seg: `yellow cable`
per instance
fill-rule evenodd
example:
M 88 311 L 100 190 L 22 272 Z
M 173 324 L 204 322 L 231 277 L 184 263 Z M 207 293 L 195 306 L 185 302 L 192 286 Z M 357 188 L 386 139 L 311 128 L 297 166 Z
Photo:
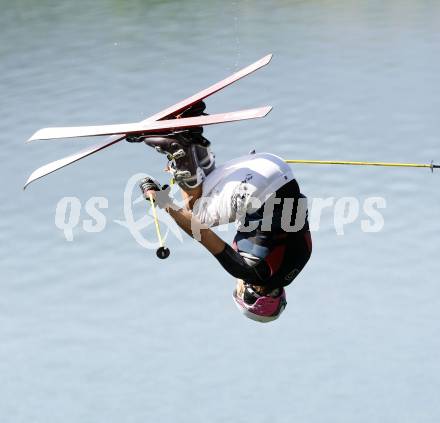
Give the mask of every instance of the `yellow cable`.
M 398 163 L 376 162 L 354 161 L 334 161 L 312 160 L 285 160 L 286 163 L 307 164 L 342 165 L 368 166 L 398 167 L 421 168 L 429 168 L 432 170 L 439 167 L 438 165 L 430 164 L 403 163 Z
M 152 195 L 149 192 L 148 196 L 152 207 L 155 225 L 160 247 L 164 247 L 164 243 L 161 235 L 159 223 L 157 214 L 156 209 Z

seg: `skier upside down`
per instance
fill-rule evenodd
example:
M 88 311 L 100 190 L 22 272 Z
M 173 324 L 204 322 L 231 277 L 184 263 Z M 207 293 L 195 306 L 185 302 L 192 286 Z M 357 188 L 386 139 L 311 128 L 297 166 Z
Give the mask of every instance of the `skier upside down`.
M 181 189 L 186 206 L 181 208 L 175 205 L 169 195 L 169 187 L 162 187 L 153 179 L 145 178 L 139 184 L 146 199 L 151 194 L 158 207 L 164 209 L 187 234 L 196 239 L 216 258 L 226 271 L 238 279 L 233 295 L 234 302 L 247 317 L 260 322 L 267 322 L 277 319 L 287 305 L 284 287 L 290 284 L 299 274 L 311 256 L 312 244 L 307 217 L 306 197 L 302 194 L 290 168 L 280 157 L 267 153 L 251 154 L 225 163 L 217 168 L 209 144 L 200 129 L 144 139 L 146 144 L 167 155 L 169 161 L 168 168 Z M 224 242 L 210 227 L 239 221 L 239 228 L 231 246 Z

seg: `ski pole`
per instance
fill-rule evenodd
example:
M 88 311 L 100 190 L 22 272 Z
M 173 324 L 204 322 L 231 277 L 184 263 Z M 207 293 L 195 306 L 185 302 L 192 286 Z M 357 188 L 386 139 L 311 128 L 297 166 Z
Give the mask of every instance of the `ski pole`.
M 285 160 L 286 163 L 293 164 L 311 164 L 334 165 L 343 165 L 366 166 L 374 166 L 389 167 L 422 168 L 429 168 L 432 172 L 436 169 L 440 168 L 440 165 L 437 165 L 432 162 L 429 164 L 407 163 L 398 163 L 378 162 L 356 161 L 337 161 L 315 160 Z
M 161 259 L 165 259 L 169 257 L 170 253 L 170 250 L 166 247 L 165 247 L 163 239 L 161 234 L 159 222 L 156 209 L 152 195 L 151 196 L 151 193 L 148 194 L 151 205 L 153 211 L 153 215 L 155 224 L 156 231 L 160 247 L 156 250 L 156 253 L 157 257 Z

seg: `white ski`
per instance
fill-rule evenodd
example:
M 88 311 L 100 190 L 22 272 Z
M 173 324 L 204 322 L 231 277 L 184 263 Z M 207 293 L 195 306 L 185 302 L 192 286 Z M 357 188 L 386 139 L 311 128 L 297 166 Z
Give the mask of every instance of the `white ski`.
M 272 53 L 265 56 L 261 59 L 203 90 L 157 113 L 141 122 L 145 123 L 172 117 L 187 108 L 252 73 L 268 64 L 272 58 Z M 103 141 L 93 146 L 85 149 L 61 159 L 54 161 L 35 170 L 29 177 L 24 186 L 23 190 L 32 182 L 75 162 L 104 149 L 126 138 L 124 136 L 114 135 Z
M 265 117 L 271 110 L 270 106 L 264 107 L 225 113 L 202 116 L 157 121 L 142 123 L 134 123 L 110 125 L 74 127 L 60 127 L 44 128 L 36 132 L 28 141 L 29 142 L 36 140 L 61 139 L 67 138 L 84 137 L 124 134 L 124 135 L 154 132 L 202 126 L 223 123 L 252 119 Z

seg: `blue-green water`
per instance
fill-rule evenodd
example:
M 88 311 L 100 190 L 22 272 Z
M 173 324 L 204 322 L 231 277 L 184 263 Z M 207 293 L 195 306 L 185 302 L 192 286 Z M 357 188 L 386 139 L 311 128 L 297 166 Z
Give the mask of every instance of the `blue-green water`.
M 189 239 L 168 238 L 172 256 L 163 262 L 137 244 L 128 230 L 113 220 L 124 220 L 123 195 L 128 178 L 141 171 L 160 176 L 164 158 L 140 145 L 119 144 L 39 181 L 24 192 L 20 189 L 32 169 L 89 145 L 93 140 L 23 143 L 39 127 L 138 121 L 271 52 L 275 54 L 270 66 L 208 100 L 210 113 L 271 104 L 275 109 L 266 119 L 206 129 L 220 163 L 255 148 L 288 158 L 427 162 L 440 159 L 439 145 L 440 129 L 440 3 L 433 1 L 199 1 L 51 1 L 1 1 L 0 28 L 1 179 L 0 202 L 0 421 L 5 422 L 268 422 L 373 422 L 377 421 L 438 422 L 440 414 L 437 398 L 440 387 L 440 289 L 439 284 L 440 174 L 431 175 L 428 170 L 294 166 L 294 171 L 308 197 L 384 197 L 384 229 L 377 233 L 362 233 L 359 218 L 338 237 L 330 208 L 324 214 L 319 230 L 314 232 L 314 254 L 307 268 L 288 290 L 288 308 L 280 321 L 264 326 L 241 318 L 230 298 L 234 282 L 201 247 Z M 78 197 L 83 209 L 71 243 L 55 225 L 55 207 L 63 196 Z M 82 230 L 85 203 L 93 196 L 108 198 L 105 230 L 96 234 Z M 142 203 L 132 206 L 138 219 L 145 213 L 146 206 Z M 141 232 L 154 241 L 152 224 Z M 231 240 L 233 228 L 222 236 Z

